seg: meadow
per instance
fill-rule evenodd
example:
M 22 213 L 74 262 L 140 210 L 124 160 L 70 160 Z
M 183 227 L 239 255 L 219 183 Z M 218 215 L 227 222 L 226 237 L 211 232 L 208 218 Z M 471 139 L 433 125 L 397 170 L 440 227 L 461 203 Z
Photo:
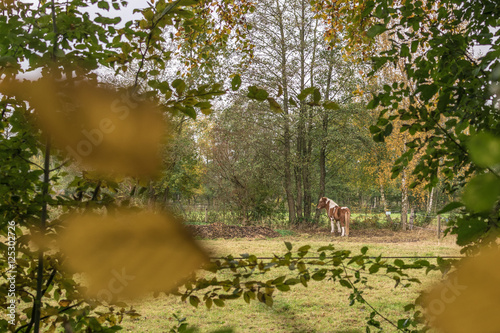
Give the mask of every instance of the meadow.
M 320 282 L 310 281 L 308 288 L 297 284 L 287 293 L 274 293 L 274 305 L 270 307 L 256 301 L 246 304 L 243 299 L 228 301 L 223 308 L 213 307 L 209 310 L 201 304 L 196 308 L 174 296 L 161 295 L 155 298 L 151 296 L 130 303 L 142 315 L 136 319 L 126 318 L 121 324 L 125 332 L 168 332 L 179 325 L 179 319 L 183 319 L 191 327 L 196 327 L 198 332 L 211 332 L 222 329 L 233 329 L 233 332 L 327 332 L 346 333 L 365 332 L 365 324 L 371 311 L 367 306 L 356 304 L 349 306 L 349 291 L 337 283 L 325 280 Z M 201 244 L 210 251 L 212 256 L 238 255 L 244 253 L 266 256 L 278 255 L 286 253 L 285 241 L 290 242 L 297 248 L 307 244 L 312 246 L 311 255 L 321 246 L 332 244 L 338 249 L 345 249 L 357 253 L 364 246 L 370 247 L 367 254 L 389 256 L 459 256 L 459 248 L 450 236 L 438 242 L 435 233 L 423 230 L 409 231 L 373 230 L 355 230 L 348 239 L 332 236 L 325 232 L 315 234 L 297 233 L 293 236 L 264 239 L 232 239 L 200 240 Z M 441 278 L 440 273 L 431 272 L 428 276 L 422 270 L 410 273 L 422 281 L 422 285 L 414 284 L 409 287 L 395 286 L 394 280 L 382 274 L 368 275 L 370 288 L 364 290 L 365 299 L 376 309 L 389 319 L 395 321 L 405 316 L 403 307 L 414 300 L 419 292 Z M 292 273 L 285 268 L 271 272 L 266 278 Z M 397 331 L 391 325 L 381 320 L 384 331 L 389 332 Z M 430 259 L 432 264 L 436 259 Z

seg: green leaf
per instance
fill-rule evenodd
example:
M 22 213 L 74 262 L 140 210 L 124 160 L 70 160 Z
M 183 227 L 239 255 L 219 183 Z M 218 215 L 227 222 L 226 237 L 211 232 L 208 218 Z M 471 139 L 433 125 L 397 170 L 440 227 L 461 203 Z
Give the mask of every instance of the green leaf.
M 381 132 L 381 129 L 377 126 L 373 125 L 372 124 L 369 128 L 370 133 L 374 134 L 377 133 Z
M 386 31 L 387 29 L 385 24 L 376 24 L 371 27 L 370 28 L 366 33 L 368 37 L 373 38 L 378 35 Z
M 248 86 L 249 93 L 248 91 L 247 97 L 258 100 L 259 101 L 263 101 L 267 99 L 269 95 L 267 91 L 263 89 L 259 88 L 255 86 L 250 86 L 249 88 Z
M 314 273 L 311 277 L 313 280 L 317 281 L 321 281 L 325 278 L 327 271 L 326 269 L 322 269 Z
M 182 6 L 191 6 L 195 5 L 201 1 L 199 0 L 180 0 L 179 4 L 177 5 Z
M 321 94 L 319 90 L 320 89 L 315 88 L 313 94 L 313 99 L 314 103 L 319 103 L 319 102 L 321 99 Z
M 289 285 L 283 284 L 279 284 L 281 285 L 276 285 L 276 288 L 281 291 L 284 292 L 286 292 L 290 290 L 290 289 Z
M 377 273 L 379 271 L 380 267 L 380 265 L 376 263 L 372 265 L 369 269 L 369 273 L 372 274 Z
M 284 242 L 286 247 L 288 250 L 289 251 L 291 251 L 293 247 L 293 245 L 289 242 L 286 241 Z
M 210 109 L 212 106 L 210 102 L 206 101 L 202 102 L 200 102 L 195 104 L 194 106 L 199 108 L 202 109 Z
M 270 307 L 274 306 L 273 305 L 273 299 L 271 295 L 264 294 L 264 296 L 265 304 Z
M 244 301 L 249 304 L 250 304 L 251 299 L 250 295 L 248 291 L 245 291 L 243 295 Z
M 404 261 L 400 259 L 396 259 L 394 262 L 395 265 L 399 267 L 403 267 L 404 265 Z
M 99 1 L 98 4 L 98 8 L 99 8 L 103 9 L 108 10 L 110 9 L 109 5 L 107 1 Z
M 181 79 L 177 79 L 172 82 L 172 87 L 176 90 L 179 95 L 183 93 L 185 91 L 186 87 L 186 86 L 185 82 Z
M 323 107 L 328 110 L 337 110 L 341 108 L 339 106 L 336 102 L 330 101 L 323 103 Z
M 297 250 L 300 252 L 305 252 L 310 251 L 308 250 L 312 247 L 309 245 L 305 245 L 301 247 Z
M 417 90 L 417 92 L 420 92 L 423 100 L 426 101 L 430 100 L 437 92 L 438 90 L 438 86 L 434 84 L 427 84 L 423 85 L 420 85 Z
M 224 301 L 220 299 L 213 299 L 213 303 L 217 306 L 220 307 L 224 307 L 225 305 Z
M 197 307 L 200 302 L 199 298 L 196 296 L 192 295 L 189 297 L 189 301 L 192 306 Z
M 206 302 L 205 303 L 205 304 L 208 310 L 209 309 L 212 307 L 213 301 L 211 298 L 207 298 Z
M 415 304 L 409 303 L 411 304 L 408 304 L 404 306 L 404 310 L 405 312 L 415 309 Z
M 190 106 L 185 106 L 187 107 L 180 108 L 181 111 L 188 116 L 193 119 L 196 119 L 197 115 L 195 110 L 194 108 Z
M 385 128 L 384 132 L 384 136 L 386 137 L 390 135 L 392 133 L 393 127 L 392 123 L 389 123 Z
M 339 283 L 343 286 L 349 288 L 351 288 L 352 290 L 353 287 L 349 281 L 342 279 L 338 281 L 340 282 Z
M 283 111 L 279 103 L 273 98 L 269 97 L 267 99 L 269 103 L 271 110 L 276 113 L 282 113 Z
M 285 281 L 286 286 L 287 285 L 294 285 L 300 283 L 300 280 L 295 278 L 291 278 Z
M 412 40 L 411 47 L 411 51 L 412 53 L 416 53 L 416 52 L 418 48 L 419 42 L 418 40 L 414 40 L 413 42 Z
M 301 101 L 307 98 L 310 94 L 314 93 L 314 92 L 316 88 L 314 87 L 310 87 L 305 89 L 296 97 Z
M 1 57 L 0 58 L 0 66 L 3 67 L 8 67 L 12 66 L 17 65 L 17 59 L 11 56 L 3 56 Z
M 460 202 L 452 202 L 448 204 L 443 208 L 439 211 L 437 212 L 438 216 L 439 214 L 443 214 L 449 212 L 453 210 L 464 206 L 464 204 Z
M 456 222 L 457 224 L 456 232 L 457 236 L 457 241 L 456 241 L 459 246 L 464 246 L 471 243 L 476 241 L 488 230 L 488 226 L 487 222 L 483 219 L 478 218 L 474 218 L 470 216 L 465 216 L 461 218 L 458 218 Z
M 496 137 L 491 134 L 486 132 L 482 132 L 474 136 L 468 141 L 467 146 L 472 160 L 479 166 L 484 168 L 488 167 L 492 167 L 500 164 L 500 137 Z
M 491 173 L 486 173 L 477 176 L 470 180 L 468 184 L 465 187 L 462 199 L 468 209 L 477 212 L 483 212 L 491 210 L 494 204 L 498 201 L 500 194 L 500 179 L 495 175 Z
M 236 74 L 233 78 L 231 82 L 231 86 L 233 91 L 237 91 L 240 87 L 242 83 L 242 82 L 241 78 L 239 74 Z
M 400 56 L 402 57 L 406 57 L 410 56 L 410 52 L 409 48 L 407 44 L 403 44 L 401 45 Z

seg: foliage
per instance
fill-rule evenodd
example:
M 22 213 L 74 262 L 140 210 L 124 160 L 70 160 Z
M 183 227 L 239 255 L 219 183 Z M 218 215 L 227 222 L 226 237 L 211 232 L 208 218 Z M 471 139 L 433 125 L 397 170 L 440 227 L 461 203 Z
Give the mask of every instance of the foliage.
M 500 182 L 496 157 L 486 160 L 484 147 L 491 147 L 494 157 L 500 132 L 496 94 L 488 87 L 497 80 L 494 73 L 497 69 L 500 44 L 498 38 L 498 21 L 492 18 L 498 16 L 499 8 L 494 2 L 484 1 L 471 3 L 465 1 L 407 2 L 397 7 L 393 1 L 378 1 L 365 15 L 377 18 L 379 22 L 370 29 L 372 37 L 384 33 L 389 35 L 392 43 L 390 48 L 373 58 L 374 68 L 373 75 L 387 66 L 402 63 L 401 72 L 407 79 L 409 83 L 395 83 L 374 95 L 369 107 L 382 109 L 377 125 L 370 128 L 376 141 L 381 141 L 392 133 L 396 119 L 407 122 L 401 127 L 401 132 L 408 132 L 413 138 L 406 143 L 407 150 L 397 161 L 392 171 L 395 176 L 421 153 L 413 172 L 417 179 L 411 186 L 429 180 L 428 187 L 435 187 L 440 177 L 450 193 L 466 185 L 463 200 L 467 206 L 462 215 L 452 222 L 450 231 L 458 236 L 459 245 L 465 246 L 481 243 L 497 233 L 499 216 L 498 193 L 497 189 Z M 475 59 L 471 47 L 478 45 L 487 46 L 485 54 Z M 410 102 L 406 107 L 401 102 L 404 98 Z
M 171 42 L 165 33 L 165 29 L 203 30 L 205 20 L 197 18 L 194 13 L 199 1 L 153 2 L 146 8 L 137 11 L 139 18 L 124 23 L 119 16 L 111 16 L 127 6 L 127 1 L 93 1 L 40 1 L 38 5 L 14 1 L 1 1 L 0 29 L 1 121 L 0 127 L 2 164 L 0 175 L 0 218 L 2 236 L 15 240 L 14 252 L 17 268 L 2 260 L 2 277 L 3 281 L 15 273 L 15 287 L 23 313 L 12 321 L 0 320 L 0 327 L 18 332 L 66 330 L 73 331 L 117 331 L 124 316 L 136 317 L 137 313 L 122 302 L 106 302 L 86 298 L 75 275 L 63 271 L 64 253 L 47 251 L 41 239 L 56 236 L 64 219 L 60 214 L 72 211 L 112 211 L 121 206 L 130 204 L 130 197 L 118 201 L 115 194 L 119 189 L 120 178 L 106 177 L 88 170 L 82 172 L 67 168 L 70 161 L 63 159 L 62 147 L 53 146 L 50 133 L 35 126 L 34 118 L 42 119 L 40 104 L 31 103 L 32 96 L 37 94 L 59 102 L 69 90 L 61 90 L 57 97 L 47 93 L 50 87 L 40 85 L 51 77 L 59 84 L 69 86 L 84 82 L 103 95 L 119 90 L 128 106 L 145 99 L 156 103 L 167 117 L 180 113 L 195 119 L 198 112 L 207 114 L 211 112 L 213 98 L 224 93 L 221 83 L 202 84 L 190 83 L 177 76 L 174 80 L 162 79 L 160 74 L 171 60 L 171 52 L 163 52 L 165 45 Z M 97 73 L 104 68 L 132 77 L 130 85 L 110 88 L 99 82 Z M 84 100 L 65 100 L 66 116 L 71 117 L 70 110 L 77 109 Z M 229 43 L 231 30 L 216 31 L 216 39 Z M 26 89 L 29 83 L 19 81 L 23 74 L 35 80 L 34 87 L 38 84 L 39 90 Z M 8 283 L 2 282 L 0 298 L 7 304 Z M 230 4 L 225 2 L 215 3 L 221 11 Z M 240 22 L 235 19 L 231 27 L 236 27 Z M 223 19 L 234 20 L 230 14 Z M 61 191 L 61 184 L 69 185 Z M 72 125 L 79 122 L 73 117 Z M 129 195 L 135 195 L 136 187 Z M 7 253 L 7 245 L 1 246 Z M 109 100 L 112 108 L 115 101 Z M 7 224 L 14 222 L 15 228 Z M 43 160 L 42 166 L 36 160 Z

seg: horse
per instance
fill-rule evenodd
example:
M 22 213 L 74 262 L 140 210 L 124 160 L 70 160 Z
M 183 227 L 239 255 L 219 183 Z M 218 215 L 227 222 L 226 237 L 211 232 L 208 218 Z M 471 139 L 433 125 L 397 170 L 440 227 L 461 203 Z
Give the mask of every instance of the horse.
M 325 197 L 321 197 L 319 201 L 317 209 L 325 208 L 327 212 L 328 217 L 330 218 L 331 224 L 331 233 L 334 233 L 334 229 L 335 221 L 337 222 L 338 229 L 340 234 L 341 231 L 341 236 L 349 236 L 350 211 L 348 207 L 341 207 L 331 199 Z

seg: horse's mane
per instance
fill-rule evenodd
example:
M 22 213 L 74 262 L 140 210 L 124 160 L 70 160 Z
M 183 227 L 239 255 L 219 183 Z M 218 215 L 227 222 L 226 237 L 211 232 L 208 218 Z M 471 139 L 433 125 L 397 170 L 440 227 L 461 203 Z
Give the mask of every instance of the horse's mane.
M 335 206 L 339 206 L 338 204 L 331 199 L 327 198 L 326 202 L 330 205 L 331 202 L 335 208 Z

